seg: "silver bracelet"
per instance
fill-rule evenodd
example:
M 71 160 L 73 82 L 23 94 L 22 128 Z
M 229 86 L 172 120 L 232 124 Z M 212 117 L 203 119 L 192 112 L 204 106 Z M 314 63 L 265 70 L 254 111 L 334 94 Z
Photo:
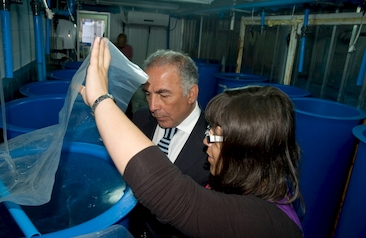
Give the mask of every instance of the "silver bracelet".
M 94 112 L 96 108 L 99 104 L 101 102 L 105 99 L 109 98 L 112 99 L 115 103 L 115 97 L 114 99 L 113 95 L 109 94 L 105 94 L 101 96 L 96 99 L 91 108 L 91 113 L 94 117 Z

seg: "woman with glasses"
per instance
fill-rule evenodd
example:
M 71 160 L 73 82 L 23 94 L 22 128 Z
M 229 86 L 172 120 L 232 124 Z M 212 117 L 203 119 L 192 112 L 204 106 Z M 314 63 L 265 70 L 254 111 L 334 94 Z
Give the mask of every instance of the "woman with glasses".
M 157 216 L 160 221 L 171 225 L 179 230 L 187 237 L 303 237 L 301 225 L 291 203 L 299 198 L 298 171 L 299 149 L 295 139 L 294 114 L 291 102 L 287 95 L 273 87 L 251 87 L 233 91 L 228 91 L 216 96 L 206 107 L 206 118 L 211 127 L 207 131 L 204 141 L 211 166 L 210 189 L 203 188 L 188 177 L 183 175 L 166 157 L 124 114 L 115 104 L 108 93 L 108 69 L 111 56 L 105 39 L 96 38 L 91 54 L 86 83 L 86 87 L 82 87 L 80 91 L 85 102 L 92 107 L 100 134 L 112 159 L 139 201 Z

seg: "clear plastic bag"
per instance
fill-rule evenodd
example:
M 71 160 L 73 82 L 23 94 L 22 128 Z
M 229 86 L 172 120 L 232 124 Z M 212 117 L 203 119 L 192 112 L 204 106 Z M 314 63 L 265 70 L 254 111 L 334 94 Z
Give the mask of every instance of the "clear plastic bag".
M 90 59 L 88 56 L 78 70 L 71 81 L 69 89 L 66 96 L 64 105 L 59 114 L 59 123 L 54 125 L 33 131 L 16 137 L 0 145 L 0 151 L 5 152 L 0 154 L 0 202 L 7 201 L 13 202 L 21 205 L 38 206 L 46 203 L 50 200 L 55 177 L 61 154 L 62 145 L 64 140 L 70 141 L 83 142 L 102 144 L 94 119 L 90 112 L 90 108 L 83 103 L 81 97 L 78 93 L 80 86 L 84 84 Z M 114 95 L 117 104 L 121 110 L 126 111 L 129 102 L 136 89 L 142 84 L 146 82 L 148 77 L 143 70 L 131 62 L 115 47 L 113 43 L 109 42 L 109 47 L 111 54 L 111 64 L 108 72 L 110 93 Z
M 121 225 L 115 224 L 103 230 L 96 232 L 94 232 L 89 234 L 81 235 L 73 238 L 122 238 L 120 237 L 127 238 L 133 238 L 132 234 L 123 226 Z

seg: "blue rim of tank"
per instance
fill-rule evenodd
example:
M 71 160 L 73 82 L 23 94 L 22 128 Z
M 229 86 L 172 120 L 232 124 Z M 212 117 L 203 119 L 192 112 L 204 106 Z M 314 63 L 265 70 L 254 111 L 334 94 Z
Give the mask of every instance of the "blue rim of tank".
M 307 97 L 311 95 L 311 92 L 307 90 L 300 88 L 294 86 L 281 84 L 267 83 L 263 83 L 263 85 L 267 85 L 276 87 L 285 92 L 286 92 L 286 89 L 288 89 L 293 92 L 293 93 L 294 94 L 289 96 L 303 97 Z
M 366 143 L 366 124 L 362 124 L 364 125 L 359 125 L 354 127 L 352 130 L 353 133 L 355 137 L 356 137 L 361 141 L 364 143 Z
M 126 188 L 123 195 L 117 203 L 116 203 L 110 208 L 98 216 L 88 221 L 70 228 L 65 229 L 60 231 L 50 233 L 42 235 L 42 237 L 68 237 L 85 234 L 101 230 L 106 228 L 114 224 L 126 216 L 135 206 L 137 202 L 130 187 L 126 183 Z M 85 143 L 73 142 L 64 142 L 63 147 L 67 152 L 82 153 L 91 154 L 107 160 L 111 160 L 109 155 L 105 147 L 97 145 Z
M 208 63 L 201 62 L 197 62 L 195 63 L 197 67 L 212 68 L 218 68 L 222 66 L 220 64 Z
M 5 104 L 6 109 L 5 110 L 7 115 L 9 109 L 14 105 L 16 106 L 29 103 L 33 104 L 34 103 L 47 101 L 52 100 L 61 100 L 65 101 L 66 95 L 58 94 L 51 94 L 49 95 L 40 95 L 25 97 L 23 98 L 10 101 Z M 16 125 L 7 123 L 6 126 L 8 131 L 11 131 L 13 135 L 14 134 L 18 135 L 28 133 L 42 128 L 37 128 L 37 129 L 29 127 L 21 126 Z M 76 104 L 78 108 L 84 107 L 86 108 L 81 110 L 88 110 L 89 108 L 82 100 L 81 96 L 80 98 L 76 98 L 75 102 L 74 103 L 74 109 Z M 72 130 L 85 130 L 87 126 L 90 130 L 89 126 L 95 126 L 95 124 L 85 123 L 87 124 L 84 124 L 86 127 L 79 127 Z M 0 109 L 0 128 L 3 128 L 2 119 L 2 112 Z M 60 109 L 61 111 L 62 109 L 63 105 Z
M 56 93 L 58 94 L 53 93 L 49 93 L 45 92 L 45 94 L 39 94 L 32 92 L 32 88 L 33 89 L 36 87 L 42 87 L 46 85 L 53 86 L 51 87 L 57 86 L 61 86 L 66 85 L 67 87 L 69 86 L 71 81 L 63 80 L 51 80 L 47 81 L 42 81 L 34 82 L 26 84 L 19 88 L 19 91 L 22 95 L 30 97 L 29 96 L 48 95 L 56 95 L 60 94 L 63 95 L 67 93 L 68 92 L 62 93 Z
M 32 96 L 18 99 L 10 101 L 6 103 L 5 104 L 5 110 L 7 114 L 8 107 L 10 107 L 13 105 L 19 105 L 31 102 L 43 101 L 47 100 L 60 99 L 65 100 L 66 96 L 67 95 L 40 95 L 36 96 Z M 22 134 L 24 134 L 35 130 L 36 129 L 17 126 L 10 124 L 6 124 L 7 130 L 18 132 Z M 0 128 L 3 128 L 2 123 L 2 113 L 0 110 L 0 119 L 1 125 L 0 123 Z
M 292 98 L 293 97 L 307 97 L 311 96 L 311 92 L 309 91 L 295 86 L 289 85 L 280 84 L 263 82 L 259 82 L 257 83 L 250 83 L 247 85 L 252 85 L 267 86 L 271 86 L 276 87 L 281 90 L 287 94 Z M 291 94 L 288 92 L 291 91 Z M 288 89 L 289 91 L 286 90 Z
M 292 98 L 292 100 L 294 104 L 294 111 L 302 114 L 316 117 L 329 119 L 344 120 L 358 120 L 365 119 L 366 117 L 366 113 L 364 110 L 350 106 L 341 103 L 323 99 L 313 98 L 309 98 L 303 97 L 305 98 Z M 303 102 L 308 104 L 313 103 L 315 107 L 318 105 L 322 104 L 322 106 L 326 106 L 326 110 L 332 109 L 329 107 L 336 108 L 338 112 L 340 110 L 345 110 L 350 114 L 345 114 L 340 116 L 328 115 L 321 114 L 308 111 L 302 109 L 297 107 L 297 102 Z
M 49 72 L 47 72 L 47 77 L 58 80 L 72 80 L 73 77 L 77 71 L 77 69 L 65 69 L 61 70 L 56 70 Z
M 137 203 L 137 200 L 134 196 L 132 191 L 130 187 L 126 183 L 126 188 L 123 195 L 114 205 L 104 212 L 96 217 L 78 225 L 69 228 L 54 232 L 43 234 L 40 236 L 45 237 L 71 237 L 90 233 L 102 230 L 116 223 L 122 219 L 134 208 Z M 105 147 L 98 145 L 80 142 L 63 141 L 62 152 L 89 154 L 100 158 L 105 160 L 109 160 L 113 165 L 113 162 L 110 157 Z

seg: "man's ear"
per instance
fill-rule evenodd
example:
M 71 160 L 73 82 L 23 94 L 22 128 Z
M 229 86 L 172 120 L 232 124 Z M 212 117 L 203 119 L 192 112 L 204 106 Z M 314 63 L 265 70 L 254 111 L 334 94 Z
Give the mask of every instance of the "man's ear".
M 196 84 L 194 84 L 191 88 L 188 94 L 189 94 L 189 103 L 194 103 L 197 99 L 199 91 L 198 85 Z

